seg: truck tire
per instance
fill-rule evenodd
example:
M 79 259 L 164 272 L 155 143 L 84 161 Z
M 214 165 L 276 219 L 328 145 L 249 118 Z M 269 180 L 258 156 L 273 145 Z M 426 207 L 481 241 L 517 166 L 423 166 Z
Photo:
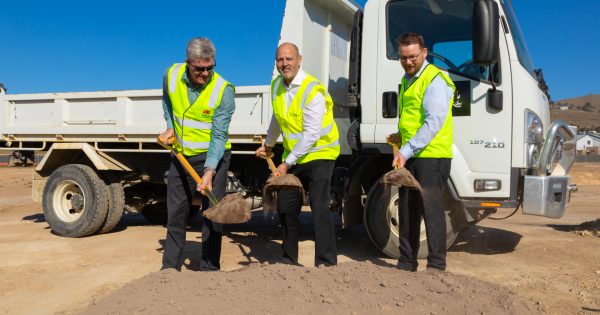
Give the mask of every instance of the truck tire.
M 398 188 L 381 185 L 378 181 L 373 185 L 368 194 L 363 215 L 365 228 L 374 246 L 385 254 L 392 258 L 399 258 L 399 234 L 397 213 L 398 205 Z M 419 247 L 418 258 L 424 259 L 428 256 L 427 240 L 424 223 L 422 220 L 421 225 L 420 247 Z M 447 248 L 449 248 L 455 240 L 458 234 L 454 228 L 448 211 L 446 211 L 447 243 Z
M 69 164 L 56 169 L 49 177 L 44 188 L 42 200 L 45 218 L 53 232 L 58 235 L 68 237 L 83 237 L 93 234 L 98 231 L 106 219 L 108 210 L 108 191 L 105 184 L 90 166 L 75 164 Z
M 114 182 L 106 185 L 108 196 L 108 213 L 106 219 L 98 232 L 99 234 L 106 233 L 110 232 L 116 227 L 120 220 L 124 211 L 125 203 L 125 197 L 123 188 L 120 182 Z

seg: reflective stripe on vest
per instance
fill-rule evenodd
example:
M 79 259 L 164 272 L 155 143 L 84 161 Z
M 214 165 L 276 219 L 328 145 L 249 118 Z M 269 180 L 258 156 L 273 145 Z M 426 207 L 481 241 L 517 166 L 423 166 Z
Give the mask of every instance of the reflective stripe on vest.
M 214 111 L 219 107 L 225 88 L 232 85 L 214 71 L 210 80 L 204 87 L 193 104 L 189 104 L 188 92 L 188 88 L 183 76 L 186 71 L 187 64 L 174 64 L 168 72 L 168 93 L 171 101 L 173 114 L 173 127 L 179 144 L 174 146 L 177 151 L 182 153 L 187 156 L 193 156 L 208 151 Z M 225 148 L 230 150 L 231 146 L 229 141 L 226 141 Z
M 423 106 L 423 101 L 426 89 L 435 78 L 439 75 L 455 92 L 455 86 L 451 79 L 447 75 L 432 64 L 428 64 L 419 77 L 406 89 L 408 81 L 403 77 L 399 92 L 399 106 L 400 118 L 398 124 L 398 128 L 402 137 L 402 145 L 406 144 L 417 132 L 424 123 L 425 118 Z M 448 105 L 449 109 L 445 120 L 440 130 L 433 138 L 428 145 L 414 155 L 415 158 L 452 158 L 452 145 L 453 141 L 452 124 L 452 107 L 453 99 L 451 99 Z
M 331 160 L 335 160 L 340 152 L 340 147 L 338 141 L 339 136 L 337 126 L 335 123 L 333 115 L 333 101 L 323 85 L 315 78 L 308 74 L 304 80 L 290 103 L 286 105 L 285 96 L 286 91 L 282 81 L 283 77 L 279 76 L 273 80 L 271 86 L 273 111 L 282 132 L 284 151 L 282 158 L 283 162 L 301 138 L 304 131 L 303 126 L 303 111 L 305 107 L 313 98 L 317 93 L 321 93 L 325 99 L 326 110 L 321 127 L 321 131 L 318 139 L 313 148 L 311 148 L 307 154 L 299 158 L 295 163 L 300 164 L 319 159 Z

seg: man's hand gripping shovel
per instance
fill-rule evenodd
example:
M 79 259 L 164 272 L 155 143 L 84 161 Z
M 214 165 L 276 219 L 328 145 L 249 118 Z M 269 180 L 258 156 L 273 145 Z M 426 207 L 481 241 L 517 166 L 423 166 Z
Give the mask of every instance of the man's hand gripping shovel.
M 421 187 L 419 183 L 414 177 L 406 168 L 402 167 L 398 164 L 394 164 L 394 170 L 387 173 L 383 176 L 381 181 L 383 184 L 396 186 L 400 187 L 404 186 L 413 188 L 421 191 Z M 394 157 L 398 154 L 398 147 L 396 143 L 389 142 L 393 149 Z
M 257 154 L 258 157 L 266 160 L 269 166 L 271 173 L 271 175 L 263 188 L 263 209 L 266 214 L 277 209 L 276 194 L 277 190 L 283 189 L 286 190 L 299 190 L 304 199 L 305 196 L 302 184 L 299 178 L 292 174 L 288 173 L 283 175 L 279 173 L 272 159 L 273 154 L 270 152 L 262 152 Z M 257 138 L 257 142 L 264 144 L 261 138 Z
M 227 194 L 220 202 L 210 189 L 206 189 L 202 192 L 209 198 L 212 207 L 204 211 L 203 212 L 203 216 L 216 223 L 229 224 L 235 224 L 247 222 L 251 218 L 250 206 L 240 194 Z M 163 142 L 161 138 L 159 137 L 156 142 L 171 152 L 199 186 L 202 184 L 203 180 L 181 153 L 176 151 L 172 146 L 178 141 L 173 137 Z M 171 143 L 171 146 L 164 143 Z

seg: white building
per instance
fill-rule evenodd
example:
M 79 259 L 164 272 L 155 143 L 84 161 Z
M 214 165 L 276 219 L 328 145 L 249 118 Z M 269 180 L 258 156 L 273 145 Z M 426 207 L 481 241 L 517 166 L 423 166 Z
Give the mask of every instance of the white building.
M 596 135 L 588 134 L 586 135 L 577 135 L 577 139 L 576 150 L 584 150 L 588 147 L 600 147 L 600 135 Z

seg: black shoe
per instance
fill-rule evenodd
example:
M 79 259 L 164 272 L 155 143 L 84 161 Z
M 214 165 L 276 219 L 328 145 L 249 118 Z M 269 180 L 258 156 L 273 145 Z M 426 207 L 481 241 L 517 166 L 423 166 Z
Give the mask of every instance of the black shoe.
M 410 264 L 398 262 L 396 268 L 400 270 L 411 272 L 416 272 L 418 267 Z
M 304 267 L 303 265 L 298 263 L 293 260 L 288 256 L 284 254 L 280 259 L 275 262 L 288 265 L 292 265 L 295 266 Z

